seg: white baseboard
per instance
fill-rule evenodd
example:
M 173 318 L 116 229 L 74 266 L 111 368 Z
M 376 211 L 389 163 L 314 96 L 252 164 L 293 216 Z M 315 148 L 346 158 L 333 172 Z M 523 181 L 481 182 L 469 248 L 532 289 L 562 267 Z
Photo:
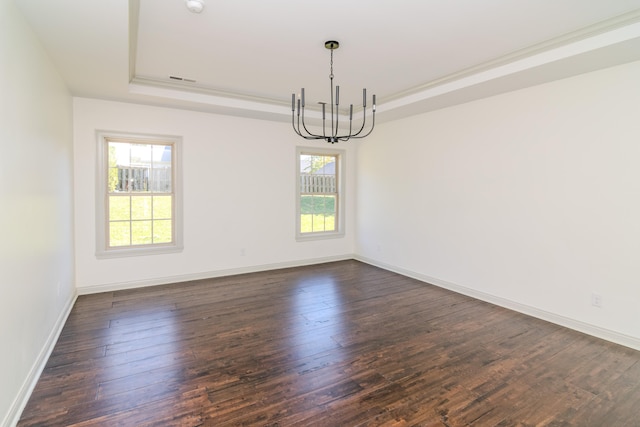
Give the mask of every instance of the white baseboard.
M 67 302 L 64 308 L 58 317 L 46 341 L 32 367 L 19 392 L 10 407 L 9 411 L 0 425 L 3 427 L 8 427 L 15 426 L 18 422 L 23 411 L 42 373 L 60 335 L 68 317 L 76 301 L 78 294 L 74 292 L 72 296 Z
M 566 317 L 503 298 L 428 276 L 416 272 L 391 265 L 366 257 L 355 255 L 354 259 L 368 264 L 431 284 L 445 289 L 512 310 L 599 338 L 637 350 L 640 350 L 640 339 L 594 325 Z
M 228 269 L 203 272 L 172 276 L 124 282 L 95 285 L 78 286 L 77 291 L 79 295 L 83 295 L 145 287 L 183 282 L 197 280 L 228 276 L 287 268 L 354 259 L 356 257 L 352 254 L 345 254 L 343 255 L 301 260 L 292 261 Z
M 79 295 L 106 292 L 204 279 L 302 266 L 353 259 L 372 265 L 446 289 L 534 317 L 596 337 L 640 351 L 640 339 L 594 325 L 546 311 L 527 305 L 459 285 L 395 266 L 370 258 L 353 254 L 344 254 L 344 255 L 268 264 L 166 277 L 134 281 L 78 287 L 77 291 Z

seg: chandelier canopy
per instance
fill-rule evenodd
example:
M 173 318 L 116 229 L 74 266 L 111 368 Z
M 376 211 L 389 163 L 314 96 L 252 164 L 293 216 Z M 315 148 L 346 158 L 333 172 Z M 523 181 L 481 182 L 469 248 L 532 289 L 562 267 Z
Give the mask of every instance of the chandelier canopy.
M 375 93 L 372 98 L 372 122 L 369 130 L 363 134 L 366 123 L 366 115 L 367 99 L 366 88 L 363 89 L 363 98 L 362 105 L 363 117 L 361 126 L 354 134 L 353 129 L 353 104 L 350 104 L 349 111 L 349 130 L 348 134 L 339 134 L 339 86 L 335 86 L 335 97 L 334 94 L 333 51 L 339 47 L 339 42 L 331 40 L 325 42 L 325 48 L 329 49 L 331 53 L 330 70 L 330 91 L 331 97 L 330 104 L 330 126 L 327 133 L 326 102 L 319 102 L 322 107 L 322 134 L 316 134 L 309 131 L 305 122 L 305 89 L 301 88 L 300 98 L 298 98 L 296 104 L 296 93 L 292 94 L 292 125 L 295 132 L 303 138 L 311 140 L 323 139 L 329 143 L 334 144 L 340 141 L 347 141 L 352 138 L 363 138 L 369 135 L 372 131 L 375 125 L 376 99 Z

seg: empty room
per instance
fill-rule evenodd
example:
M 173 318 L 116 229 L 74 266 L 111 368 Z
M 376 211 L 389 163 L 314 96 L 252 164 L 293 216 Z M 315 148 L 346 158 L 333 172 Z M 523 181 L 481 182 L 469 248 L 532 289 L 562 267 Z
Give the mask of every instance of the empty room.
M 181 0 L 0 0 L 0 195 L 3 230 L 0 242 L 0 427 L 37 426 L 640 426 L 640 0 L 521 0 L 277 1 Z

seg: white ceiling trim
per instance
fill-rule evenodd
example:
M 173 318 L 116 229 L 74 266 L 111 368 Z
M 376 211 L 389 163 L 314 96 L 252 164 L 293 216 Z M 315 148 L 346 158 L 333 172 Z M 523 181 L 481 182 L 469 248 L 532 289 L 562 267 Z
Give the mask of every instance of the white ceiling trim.
M 636 10 L 572 32 L 509 54 L 501 57 L 455 73 L 396 94 L 396 98 L 402 98 L 431 88 L 435 86 L 494 69 L 520 61 L 524 59 L 537 56 L 543 53 L 582 44 L 579 42 L 591 43 L 600 36 L 603 41 L 608 33 L 615 33 L 621 29 L 632 27 L 635 23 L 640 23 L 640 10 Z M 634 37 L 634 35 L 626 35 L 618 33 L 612 38 L 623 37 L 617 41 L 613 40 L 608 44 L 624 41 Z M 567 58 L 572 54 L 568 49 L 565 54 Z
M 290 109 L 285 109 L 286 104 L 282 102 L 272 101 L 268 102 L 264 101 L 262 102 L 245 99 L 250 97 L 243 95 L 232 96 L 230 95 L 224 96 L 218 91 L 194 87 L 193 91 L 187 91 L 182 87 L 174 87 L 164 82 L 156 81 L 149 79 L 135 78 L 129 85 L 129 89 L 130 93 L 190 102 L 219 107 L 254 111 L 256 112 L 272 114 L 283 114 L 288 120 L 290 117 Z
M 491 83 L 511 76 L 515 82 L 519 74 L 532 73 L 544 66 L 633 40 L 640 42 L 640 9 L 518 51 L 479 65 L 403 91 L 378 100 L 378 117 L 383 120 L 391 120 L 457 103 L 466 102 L 501 92 L 491 92 Z M 159 101 L 166 100 L 177 101 L 194 109 L 206 111 L 224 111 L 233 115 L 249 116 L 279 121 L 291 121 L 291 110 L 290 97 L 276 99 L 224 91 L 188 82 L 170 82 L 136 74 L 135 62 L 137 43 L 139 0 L 131 0 L 129 11 L 129 38 L 130 78 L 128 89 L 131 94 L 153 97 Z M 554 80 L 553 76 L 542 78 L 523 78 L 520 87 L 511 86 L 511 90 Z M 307 113 L 310 119 L 320 119 L 320 113 L 311 107 Z M 618 63 L 601 63 L 598 68 L 616 65 Z M 485 89 L 477 89 L 483 85 Z
M 456 91 L 531 69 L 606 47 L 620 43 L 640 38 L 640 21 L 625 27 L 584 39 L 512 62 L 450 81 L 443 80 L 435 83 L 431 87 L 421 91 L 380 105 L 380 112 L 388 111 Z

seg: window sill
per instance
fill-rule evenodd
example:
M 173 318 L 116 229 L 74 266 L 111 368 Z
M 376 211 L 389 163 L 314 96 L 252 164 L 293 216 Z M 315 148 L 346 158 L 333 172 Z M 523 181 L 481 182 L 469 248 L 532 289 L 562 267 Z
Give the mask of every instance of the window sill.
M 183 246 L 178 246 L 172 245 L 170 246 L 138 247 L 130 247 L 118 249 L 98 250 L 96 253 L 96 258 L 101 259 L 107 259 L 128 257 L 143 256 L 155 255 L 173 253 L 178 253 L 183 251 Z
M 341 238 L 345 236 L 345 232 L 319 232 L 315 233 L 296 234 L 296 240 L 299 242 L 310 241 L 330 239 Z

